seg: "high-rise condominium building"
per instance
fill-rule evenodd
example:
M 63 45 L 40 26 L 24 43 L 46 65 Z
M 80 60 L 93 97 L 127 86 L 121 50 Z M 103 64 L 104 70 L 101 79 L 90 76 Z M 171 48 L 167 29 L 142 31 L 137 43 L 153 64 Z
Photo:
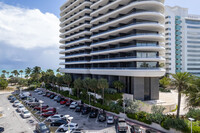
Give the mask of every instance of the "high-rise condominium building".
M 112 87 L 112 82 L 119 80 L 125 84 L 126 88 L 122 92 L 132 94 L 135 99 L 145 100 L 154 99 L 158 99 L 159 95 L 159 78 L 165 74 L 165 69 L 160 67 L 165 63 L 165 40 L 164 34 L 165 30 L 164 25 L 165 20 L 164 11 L 164 0 L 68 0 L 65 4 L 61 6 L 60 20 L 61 22 L 60 27 L 61 36 L 60 44 L 62 42 L 60 54 L 64 55 L 60 58 L 63 62 L 59 63 L 65 67 L 60 72 L 66 73 L 70 73 L 74 79 L 79 78 L 91 77 L 92 78 L 103 78 L 107 79 Z
M 176 6 L 174 7 L 166 6 L 165 10 L 166 22 L 165 21 L 166 31 L 166 67 L 167 73 L 185 72 L 189 72 L 195 75 L 199 76 L 200 74 L 200 16 L 188 14 L 188 10 L 189 9 Z

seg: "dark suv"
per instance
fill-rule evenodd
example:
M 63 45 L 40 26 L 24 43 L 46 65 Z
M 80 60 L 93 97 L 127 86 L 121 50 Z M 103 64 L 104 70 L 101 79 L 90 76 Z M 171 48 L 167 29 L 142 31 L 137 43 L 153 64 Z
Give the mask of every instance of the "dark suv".
M 91 111 L 91 107 L 83 107 L 82 112 L 81 110 L 82 114 L 82 115 L 86 115 L 87 114 Z

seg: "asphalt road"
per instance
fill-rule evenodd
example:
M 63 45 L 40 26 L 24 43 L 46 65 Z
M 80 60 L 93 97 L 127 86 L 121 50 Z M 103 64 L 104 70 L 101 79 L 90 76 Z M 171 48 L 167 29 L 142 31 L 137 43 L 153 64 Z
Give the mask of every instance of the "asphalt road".
M 3 133 L 33 133 L 35 128 L 35 124 L 37 123 L 34 118 L 30 117 L 31 118 L 23 119 L 20 114 L 20 113 L 17 112 L 15 107 L 12 106 L 12 105 L 7 98 L 7 95 L 8 97 L 9 93 L 2 93 L 4 94 L 0 94 L 0 108 L 3 114 L 3 117 L 0 118 L 0 126 L 3 127 L 4 127 L 5 132 Z

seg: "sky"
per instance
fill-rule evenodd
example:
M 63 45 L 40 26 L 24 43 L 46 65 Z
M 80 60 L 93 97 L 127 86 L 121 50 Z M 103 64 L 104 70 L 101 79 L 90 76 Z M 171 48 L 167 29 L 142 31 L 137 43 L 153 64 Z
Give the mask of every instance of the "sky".
M 24 69 L 27 67 L 41 66 L 44 69 L 57 69 L 59 66 L 59 44 L 59 28 L 59 18 L 60 6 L 67 0 L 0 0 L 0 70 L 5 69 Z M 172 6 L 178 5 L 189 9 L 189 13 L 194 14 L 200 14 L 200 7 L 199 9 L 200 1 L 198 0 L 165 0 L 165 4 Z

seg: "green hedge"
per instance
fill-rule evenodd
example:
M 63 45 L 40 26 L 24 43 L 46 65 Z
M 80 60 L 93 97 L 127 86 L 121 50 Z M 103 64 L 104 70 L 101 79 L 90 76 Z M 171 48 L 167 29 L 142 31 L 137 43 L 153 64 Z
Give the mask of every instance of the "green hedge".
M 133 119 L 137 120 L 141 122 L 143 122 L 147 124 L 151 124 L 152 123 L 149 119 L 148 121 L 149 114 L 145 112 L 142 111 L 137 113 L 131 114 L 127 114 L 127 117 Z
M 200 109 L 190 109 L 186 115 L 187 118 L 194 118 L 196 120 L 200 120 Z
M 105 92 L 104 97 L 106 100 L 111 100 L 115 101 L 119 99 L 122 99 L 123 98 L 122 93 L 108 94 L 106 94 Z

